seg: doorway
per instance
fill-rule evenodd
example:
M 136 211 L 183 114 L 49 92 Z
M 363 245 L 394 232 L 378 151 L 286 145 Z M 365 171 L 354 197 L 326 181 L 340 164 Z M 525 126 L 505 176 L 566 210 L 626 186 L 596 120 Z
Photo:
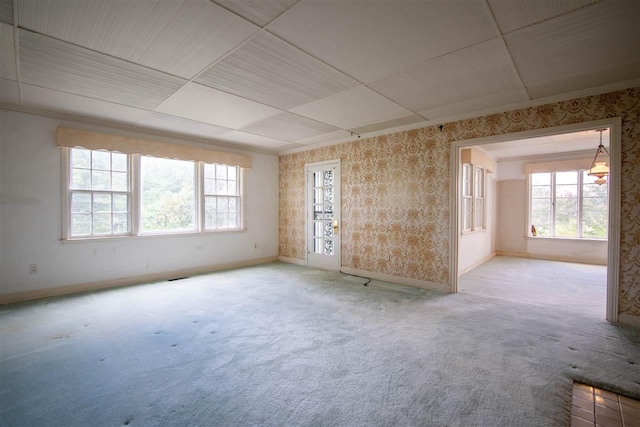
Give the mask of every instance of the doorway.
M 451 204 L 450 225 L 450 255 L 449 278 L 452 293 L 458 292 L 459 258 L 460 217 L 461 209 L 459 180 L 461 175 L 460 158 L 460 152 L 462 148 L 467 147 L 498 143 L 564 134 L 573 132 L 592 131 L 596 129 L 605 128 L 609 129 L 610 139 L 610 155 L 609 162 L 611 170 L 608 178 L 609 184 L 609 191 L 608 208 L 610 220 L 607 227 L 608 240 L 607 245 L 607 262 L 606 319 L 611 322 L 617 322 L 618 294 L 619 245 L 620 179 L 620 118 L 615 118 L 516 133 L 458 141 L 452 142 L 450 161 L 450 200 Z
M 334 271 L 339 271 L 341 262 L 340 253 L 340 238 L 341 232 L 340 228 L 341 196 L 340 192 L 341 186 L 340 181 L 341 175 L 340 160 L 313 163 L 305 165 L 306 188 L 306 224 L 305 228 L 306 244 L 306 266 L 315 268 Z

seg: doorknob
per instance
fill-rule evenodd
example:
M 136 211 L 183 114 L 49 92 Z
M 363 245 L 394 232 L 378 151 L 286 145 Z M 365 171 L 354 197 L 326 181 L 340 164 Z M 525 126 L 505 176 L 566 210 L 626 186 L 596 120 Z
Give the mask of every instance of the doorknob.
M 338 220 L 333 220 L 333 223 L 334 235 L 337 234 L 338 230 Z

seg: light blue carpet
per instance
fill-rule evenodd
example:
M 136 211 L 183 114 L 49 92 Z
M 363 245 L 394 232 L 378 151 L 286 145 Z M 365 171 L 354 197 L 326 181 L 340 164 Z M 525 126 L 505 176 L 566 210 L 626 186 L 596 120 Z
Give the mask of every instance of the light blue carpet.
M 475 294 L 448 295 L 378 282 L 362 287 L 362 279 L 278 263 L 178 280 L 5 306 L 0 309 L 0 426 L 196 426 L 300 425 L 311 426 L 557 426 L 568 425 L 572 378 L 640 398 L 640 334 L 637 330 L 610 325 L 595 316 L 537 304 L 518 303 Z

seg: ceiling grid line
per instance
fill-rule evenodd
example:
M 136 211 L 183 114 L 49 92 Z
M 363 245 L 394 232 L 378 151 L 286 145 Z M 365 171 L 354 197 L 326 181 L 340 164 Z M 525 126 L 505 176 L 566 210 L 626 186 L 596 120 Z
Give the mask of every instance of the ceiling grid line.
M 13 0 L 13 30 L 14 40 L 15 62 L 15 67 L 17 83 L 18 94 L 18 98 L 20 106 L 24 106 L 23 101 L 21 79 L 20 69 L 19 44 L 19 39 L 18 22 L 19 16 L 17 2 L 16 0 Z
M 504 36 L 499 26 L 494 13 L 488 1 L 489 0 L 483 0 L 483 4 L 484 4 L 491 18 L 491 20 L 499 36 L 501 43 L 508 53 L 508 54 L 513 70 L 516 74 L 521 85 L 529 100 L 533 99 L 530 94 L 528 89 L 516 65 L 511 52 L 504 38 Z

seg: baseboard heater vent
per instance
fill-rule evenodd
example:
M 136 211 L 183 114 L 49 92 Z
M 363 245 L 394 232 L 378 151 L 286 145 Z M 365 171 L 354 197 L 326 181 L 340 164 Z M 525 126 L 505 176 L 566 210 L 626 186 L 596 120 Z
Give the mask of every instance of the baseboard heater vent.
M 188 276 L 183 276 L 185 277 L 181 277 L 170 279 L 166 280 L 170 282 L 175 281 L 182 280 L 188 278 Z

